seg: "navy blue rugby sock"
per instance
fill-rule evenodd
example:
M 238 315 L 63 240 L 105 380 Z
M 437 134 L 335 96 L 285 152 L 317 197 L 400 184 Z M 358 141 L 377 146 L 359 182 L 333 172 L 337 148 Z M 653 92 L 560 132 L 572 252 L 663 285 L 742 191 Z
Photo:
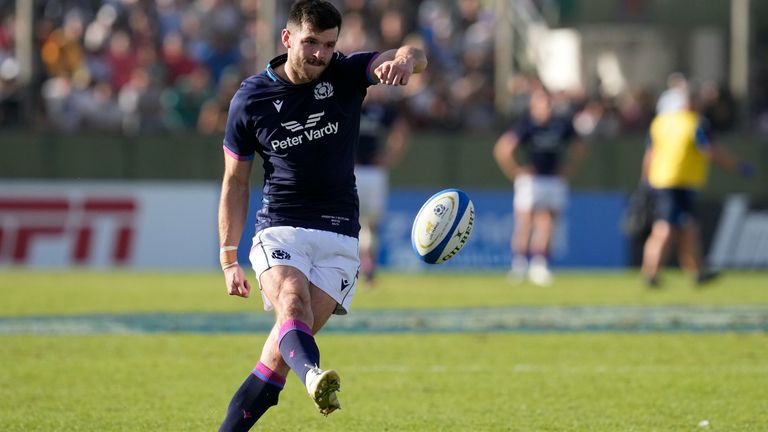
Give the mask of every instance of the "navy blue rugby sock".
M 298 376 L 302 382 L 306 385 L 305 379 L 307 371 L 311 368 L 319 366 L 320 356 L 319 349 L 312 334 L 311 328 L 306 324 L 297 320 L 288 320 L 281 326 L 279 336 L 279 349 L 282 355 L 283 359 Z
M 242 432 L 249 431 L 259 418 L 272 406 L 277 405 L 279 394 L 285 383 L 285 377 L 279 375 L 263 364 L 259 362 L 234 395 L 230 403 L 224 420 L 220 427 L 218 432 Z

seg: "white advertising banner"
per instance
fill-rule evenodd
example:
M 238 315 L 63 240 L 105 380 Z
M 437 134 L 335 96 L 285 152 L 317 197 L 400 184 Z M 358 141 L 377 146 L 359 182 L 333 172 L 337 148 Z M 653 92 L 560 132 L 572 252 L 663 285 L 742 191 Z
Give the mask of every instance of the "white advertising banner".
M 0 266 L 16 266 L 40 268 L 94 267 L 99 268 L 123 267 L 134 269 L 212 269 L 217 265 L 217 208 L 220 186 L 212 182 L 139 182 L 1 181 L 0 186 Z
M 716 269 L 733 268 L 744 268 L 749 269 L 768 268 L 768 211 L 751 209 L 747 195 L 730 195 L 726 201 L 718 224 L 708 258 L 710 266 Z

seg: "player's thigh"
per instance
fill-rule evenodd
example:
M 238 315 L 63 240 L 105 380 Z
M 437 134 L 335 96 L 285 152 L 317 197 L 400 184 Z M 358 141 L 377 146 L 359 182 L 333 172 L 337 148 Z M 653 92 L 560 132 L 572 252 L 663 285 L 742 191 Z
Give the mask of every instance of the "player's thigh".
M 516 231 L 528 231 L 532 225 L 533 221 L 533 216 L 534 214 L 533 209 L 515 209 L 515 227 Z
M 309 276 L 311 267 L 310 250 L 307 246 L 307 242 L 302 231 L 292 227 L 271 227 L 260 231 L 254 236 L 253 243 L 249 257 L 258 281 L 261 292 L 265 310 L 273 310 L 275 301 L 279 301 L 277 295 L 284 283 L 288 283 L 295 289 L 301 289 L 308 306 L 309 302 Z
M 668 221 L 663 219 L 659 219 L 654 222 L 648 241 L 652 241 L 665 243 L 671 239 L 674 233 L 674 228 Z
M 541 209 L 533 212 L 533 222 L 537 230 L 540 230 L 546 233 L 550 233 L 554 230 L 555 221 L 557 217 L 558 212 L 548 209 Z
M 261 273 L 259 281 L 261 292 L 275 309 L 279 319 L 284 318 L 286 314 L 294 318 L 300 318 L 306 320 L 311 317 L 312 298 L 310 292 L 310 285 L 307 277 L 298 268 L 279 264 Z

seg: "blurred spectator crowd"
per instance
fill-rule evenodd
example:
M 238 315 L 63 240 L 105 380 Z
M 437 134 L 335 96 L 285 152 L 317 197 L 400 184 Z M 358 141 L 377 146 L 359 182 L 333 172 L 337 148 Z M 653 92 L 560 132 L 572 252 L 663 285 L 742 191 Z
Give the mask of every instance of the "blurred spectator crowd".
M 91 130 L 130 133 L 189 131 L 206 134 L 222 133 L 229 101 L 242 79 L 263 69 L 269 59 L 259 55 L 257 37 L 265 32 L 257 18 L 259 0 L 48 0 L 35 2 L 33 95 L 24 95 L 17 79 L 20 68 L 14 51 L 15 1 L 0 2 L 0 127 L 31 127 L 24 118 L 48 128 L 68 132 Z M 487 0 L 336 0 L 336 4 L 345 14 L 337 50 L 348 53 L 360 50 L 384 50 L 408 43 L 425 48 L 431 63 L 426 73 L 417 75 L 407 87 L 390 90 L 390 101 L 399 105 L 415 127 L 484 130 L 510 122 L 497 116 L 494 105 L 493 60 L 494 17 Z M 657 95 L 645 89 L 632 89 L 613 97 L 581 92 L 556 94 L 556 108 L 573 115 L 578 132 L 586 135 L 614 136 L 621 133 L 644 131 L 653 115 Z M 735 126 L 734 103 L 716 82 L 699 85 L 699 106 L 715 129 L 726 130 Z M 539 84 L 534 76 L 522 74 L 508 78 L 513 118 L 523 114 L 529 93 Z M 289 2 L 278 2 L 277 32 L 282 28 Z M 32 115 L 24 115 L 24 97 L 34 99 Z M 765 127 L 768 134 L 768 108 Z
M 255 71 L 253 26 L 257 1 L 185 0 L 51 0 L 35 3 L 34 41 L 36 69 L 33 85 L 36 109 L 32 120 L 62 131 L 95 130 L 129 132 L 151 132 L 171 130 L 187 130 L 211 133 L 222 128 L 229 99 L 238 86 L 242 77 Z M 13 79 L 19 68 L 13 57 L 14 2 L 4 2 L 5 8 L 0 11 L 0 61 L 3 107 L 0 122 L 8 124 L 23 117 L 12 110 L 21 105 L 21 94 Z

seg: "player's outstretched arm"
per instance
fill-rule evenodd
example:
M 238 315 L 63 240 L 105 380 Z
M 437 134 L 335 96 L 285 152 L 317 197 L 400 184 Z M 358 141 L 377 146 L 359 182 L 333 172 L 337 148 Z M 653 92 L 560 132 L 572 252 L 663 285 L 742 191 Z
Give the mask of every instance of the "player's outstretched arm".
M 249 180 L 253 161 L 239 161 L 225 154 L 224 158 L 225 164 L 219 208 L 218 221 L 220 244 L 220 260 L 225 277 L 225 282 L 228 294 L 243 297 L 248 297 L 251 289 L 250 284 L 246 278 L 244 272 L 237 262 L 237 246 L 243 231 L 247 213 L 250 189 Z
M 397 49 L 389 50 L 382 53 L 373 61 L 370 67 L 371 76 L 375 77 L 379 83 L 390 85 L 407 85 L 412 74 L 416 73 L 420 73 L 426 69 L 428 62 L 426 56 L 422 50 L 412 46 L 407 45 Z
M 707 154 L 713 162 L 722 168 L 728 171 L 742 176 L 746 178 L 751 178 L 754 174 L 754 167 L 748 162 L 740 159 L 724 149 L 711 143 L 707 148 Z

